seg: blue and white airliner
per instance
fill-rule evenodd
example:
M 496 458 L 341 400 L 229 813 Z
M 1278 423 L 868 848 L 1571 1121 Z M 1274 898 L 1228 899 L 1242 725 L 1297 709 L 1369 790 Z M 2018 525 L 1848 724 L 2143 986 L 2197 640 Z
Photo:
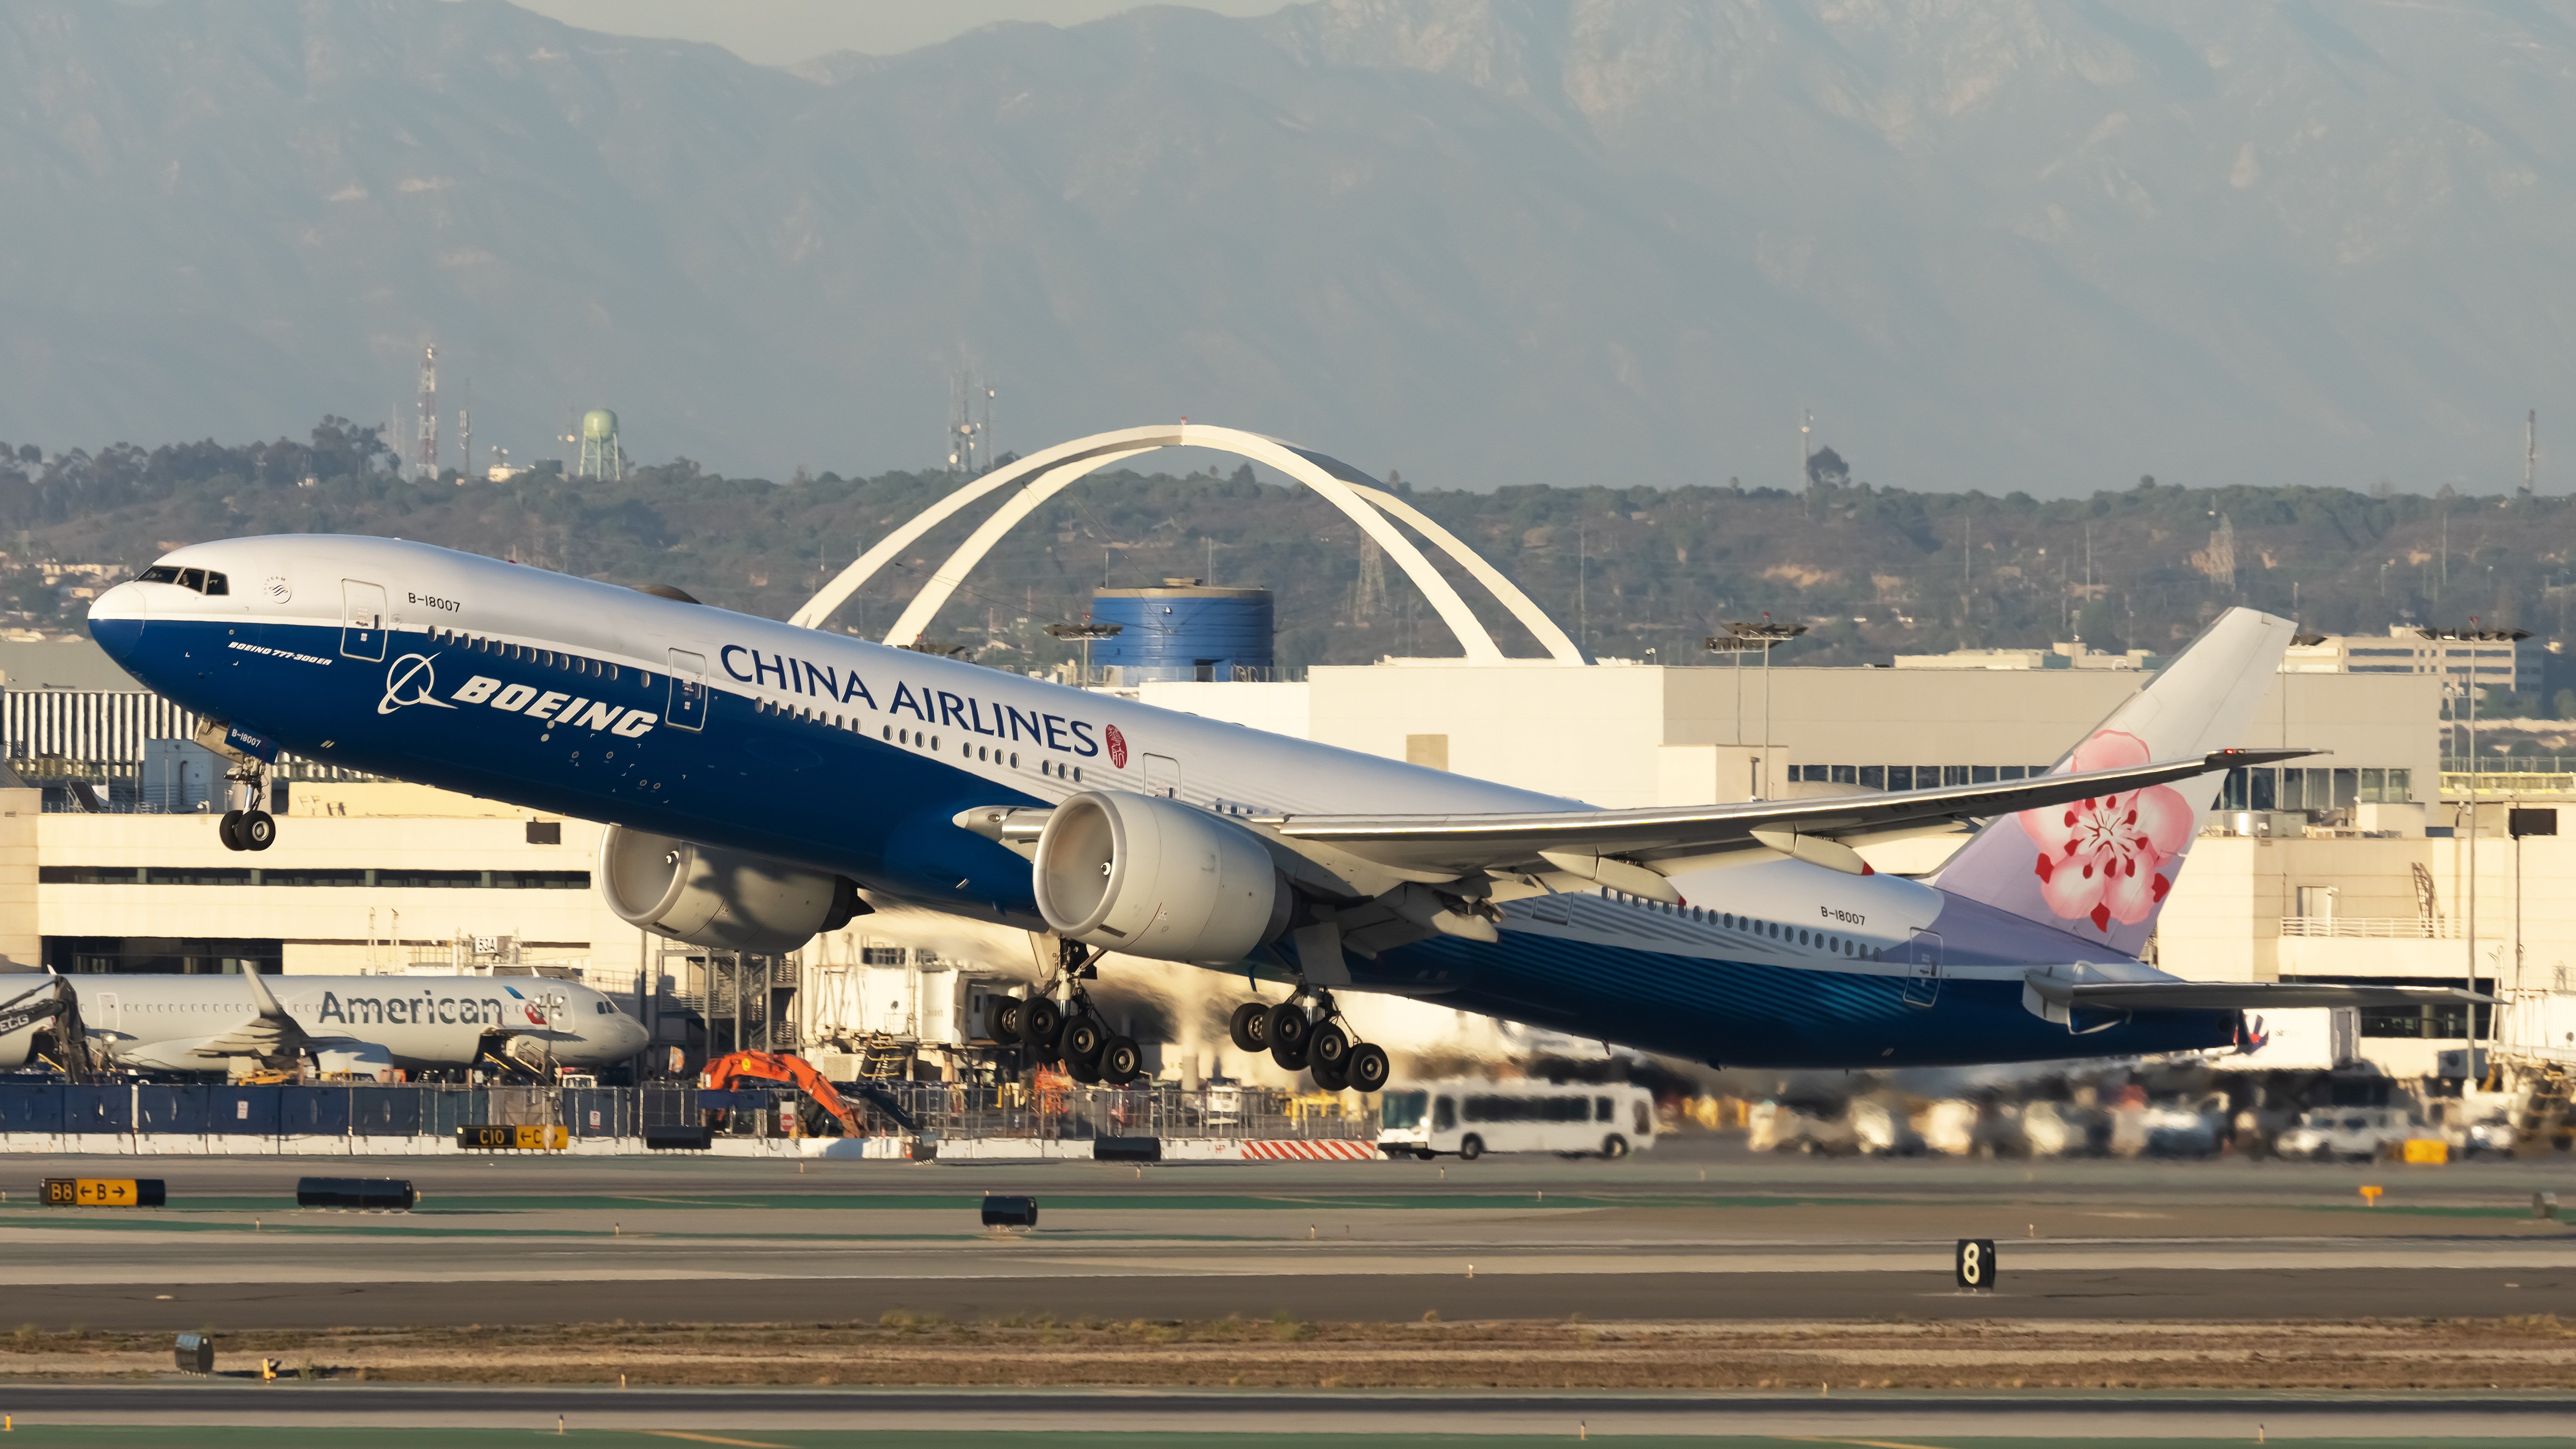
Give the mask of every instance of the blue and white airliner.
M 1150 957 L 1294 985 L 1289 1002 L 1237 1011 L 1235 1039 L 1334 1085 L 1382 1086 L 1387 1057 L 1340 1022 L 1333 992 L 1390 992 L 1702 1062 L 1785 1067 L 1898 1067 L 2221 1049 L 2247 1041 L 2244 1008 L 2456 999 L 2437 989 L 2186 982 L 2137 958 L 2227 769 L 2302 753 L 2237 749 L 2294 628 L 2287 620 L 2235 609 L 2040 778 L 1961 787 L 1691 807 L 1611 810 L 842 636 L 412 542 L 318 534 L 237 539 L 178 548 L 94 603 L 91 633 L 135 678 L 213 722 L 203 736 L 233 759 L 245 806 L 279 751 L 608 824 L 598 876 L 613 910 L 663 937 L 719 948 L 783 953 L 887 900 L 1005 924 L 1052 938 L 1060 965 L 1005 1026 L 1083 1078 L 1132 1076 L 1135 1051 L 1091 1014 L 1082 984 L 1104 956 Z M 1874 873 L 1857 848 L 1906 836 L 1974 832 L 1935 877 Z M 246 808 L 208 825 L 235 848 L 264 849 L 277 822 Z

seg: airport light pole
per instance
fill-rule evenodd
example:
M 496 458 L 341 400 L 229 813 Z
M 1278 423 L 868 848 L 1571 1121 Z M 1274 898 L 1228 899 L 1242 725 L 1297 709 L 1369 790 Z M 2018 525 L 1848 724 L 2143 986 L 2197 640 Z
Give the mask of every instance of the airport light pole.
M 2450 674 L 2451 642 L 2469 643 L 2467 668 L 2462 673 L 2467 705 L 2467 840 L 2465 852 L 2466 895 L 2464 937 L 2467 991 L 2475 995 L 2477 977 L 2476 912 L 2477 899 L 2476 848 L 2479 832 L 2480 761 L 2476 753 L 2475 729 L 2478 687 L 2478 643 L 2516 643 L 2531 636 L 2528 630 L 2481 627 L 2481 620 L 2473 615 L 2467 628 L 2417 628 L 2418 635 L 2426 640 L 2447 643 L 2441 655 L 2445 678 Z M 2474 1003 L 2463 1003 L 2464 1074 L 2475 1076 Z M 2496 1022 L 2491 1011 L 2489 1039 L 2492 1043 Z
M 1755 798 L 1768 798 L 1773 768 L 1771 761 L 1771 689 L 1768 670 L 1773 649 L 1806 633 L 1808 626 L 1774 624 L 1767 611 L 1759 622 L 1730 621 L 1726 625 L 1727 634 L 1704 640 L 1706 649 L 1737 654 L 1737 741 L 1742 742 L 1741 660 L 1743 652 L 1759 649 L 1763 660 L 1764 710 L 1760 787 Z

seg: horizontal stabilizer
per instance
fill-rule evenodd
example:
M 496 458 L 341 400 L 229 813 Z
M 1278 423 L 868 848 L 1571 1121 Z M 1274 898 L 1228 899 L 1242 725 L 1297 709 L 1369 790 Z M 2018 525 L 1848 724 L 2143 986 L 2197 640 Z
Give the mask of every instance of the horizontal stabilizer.
M 2253 1010 L 2328 1007 L 2373 1008 L 2468 1003 L 2491 1004 L 2494 998 L 2454 987 L 2260 982 L 2199 982 L 2175 980 L 2075 982 L 2034 971 L 2025 977 L 2026 994 L 2061 1011 L 2072 1009 L 2119 1011 L 2245 1009 Z

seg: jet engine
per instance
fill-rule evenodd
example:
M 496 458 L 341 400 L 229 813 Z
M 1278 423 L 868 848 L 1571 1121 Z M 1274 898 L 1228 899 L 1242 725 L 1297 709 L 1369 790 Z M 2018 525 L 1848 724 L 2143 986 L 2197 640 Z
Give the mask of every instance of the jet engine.
M 623 919 L 655 934 L 700 946 L 774 956 L 797 950 L 819 932 L 837 929 L 865 909 L 850 879 L 750 854 L 701 846 L 688 841 L 613 825 L 603 834 L 598 871 L 607 905 Z
M 1084 792 L 1058 803 L 1041 832 L 1035 852 L 1034 889 L 1039 911 L 1049 926 L 1066 938 L 1142 957 L 1211 966 L 1229 966 L 1286 929 L 1295 897 L 1259 836 L 1243 827 L 1167 797 L 1117 792 Z

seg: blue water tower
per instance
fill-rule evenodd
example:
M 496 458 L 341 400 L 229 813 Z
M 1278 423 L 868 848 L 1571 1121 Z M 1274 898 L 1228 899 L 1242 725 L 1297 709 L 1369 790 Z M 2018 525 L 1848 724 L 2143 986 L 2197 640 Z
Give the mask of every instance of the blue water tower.
M 1117 670 L 1109 679 L 1121 685 L 1166 680 L 1223 682 L 1270 679 L 1273 666 L 1274 596 L 1266 589 L 1211 586 L 1192 578 L 1166 578 L 1159 587 L 1100 589 L 1093 597 L 1092 618 L 1094 623 L 1119 625 L 1121 632 L 1094 645 L 1092 663 Z

